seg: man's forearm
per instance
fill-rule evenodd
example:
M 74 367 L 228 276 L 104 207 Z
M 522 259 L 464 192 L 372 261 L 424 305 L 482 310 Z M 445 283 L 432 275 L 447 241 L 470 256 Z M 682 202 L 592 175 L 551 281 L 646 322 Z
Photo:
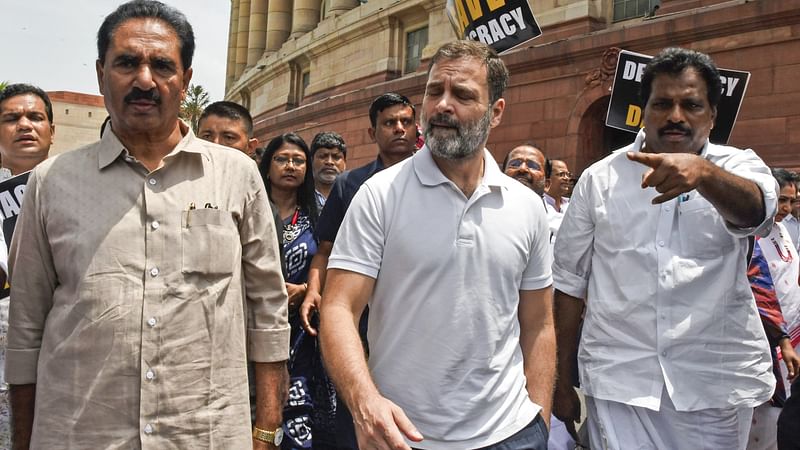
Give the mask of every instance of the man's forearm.
M 738 227 L 745 228 L 757 226 L 764 221 L 766 214 L 763 193 L 756 183 L 730 173 L 710 162 L 706 161 L 708 168 L 707 174 L 697 189 L 700 194 L 715 206 L 720 215 L 728 222 Z
M 527 382 L 527 389 L 531 400 L 542 407 L 542 416 L 548 424 L 552 407 L 553 393 L 555 387 L 556 371 L 556 339 L 553 324 L 551 323 L 534 333 L 522 333 L 521 338 L 522 349 L 529 348 L 529 354 L 524 358 L 525 364 L 525 374 Z
M 574 372 L 574 367 L 575 355 L 578 349 L 578 340 L 580 323 L 584 308 L 584 302 L 582 299 L 568 295 L 556 289 L 554 305 L 558 361 L 558 383 L 569 383 L 571 386 L 571 377 Z
M 268 363 L 255 363 L 256 404 L 255 415 L 255 425 L 259 428 L 269 431 L 275 430 L 282 423 L 282 413 L 288 391 L 288 374 L 285 361 Z
M 36 384 L 28 384 L 24 385 L 10 385 L 11 426 L 12 448 L 15 450 L 28 450 L 30 446 L 34 417 L 36 388 Z
M 358 332 L 357 324 L 360 313 L 355 318 L 353 312 L 340 304 L 324 305 L 320 328 L 320 339 L 325 366 L 335 385 L 339 395 L 354 414 L 357 410 L 357 406 L 363 396 L 374 394 L 379 395 L 377 388 L 371 378 L 367 365 L 363 347 Z

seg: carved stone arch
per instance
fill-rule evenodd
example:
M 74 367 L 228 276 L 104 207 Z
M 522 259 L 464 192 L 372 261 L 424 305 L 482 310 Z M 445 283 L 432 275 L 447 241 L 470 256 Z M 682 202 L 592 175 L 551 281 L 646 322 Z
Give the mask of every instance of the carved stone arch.
M 606 50 L 603 54 L 600 66 L 587 73 L 584 79 L 586 85 L 579 95 L 571 112 L 567 127 L 567 136 L 566 145 L 567 153 L 571 158 L 571 168 L 574 173 L 579 173 L 591 164 L 606 155 L 612 150 L 625 144 L 628 139 L 632 142 L 635 135 L 605 126 L 605 119 L 609 101 L 614 74 L 620 49 L 613 47 Z

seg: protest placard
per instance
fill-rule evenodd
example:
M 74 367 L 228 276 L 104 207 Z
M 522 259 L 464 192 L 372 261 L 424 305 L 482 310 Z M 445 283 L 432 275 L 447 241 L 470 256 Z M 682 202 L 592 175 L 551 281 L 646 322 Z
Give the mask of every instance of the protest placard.
M 606 121 L 607 126 L 636 133 L 643 125 L 643 117 L 644 103 L 640 98 L 641 79 L 644 68 L 652 57 L 643 54 L 622 50 L 619 55 Z M 719 144 L 726 144 L 731 134 L 743 100 L 751 73 L 727 69 L 719 69 L 722 85 L 722 93 L 718 107 L 715 125 L 710 134 L 710 141 Z
M 9 248 L 18 216 L 20 212 L 25 189 L 30 173 L 29 171 L 0 182 L 0 218 L 2 221 L 3 232 L 7 248 Z M 6 298 L 9 294 L 9 287 L 7 281 L 4 286 L 0 286 L 0 298 Z
M 536 20 L 528 0 L 447 0 L 446 12 L 457 35 L 462 39 L 469 39 L 482 42 L 490 46 L 498 53 L 502 53 L 540 36 L 542 32 Z

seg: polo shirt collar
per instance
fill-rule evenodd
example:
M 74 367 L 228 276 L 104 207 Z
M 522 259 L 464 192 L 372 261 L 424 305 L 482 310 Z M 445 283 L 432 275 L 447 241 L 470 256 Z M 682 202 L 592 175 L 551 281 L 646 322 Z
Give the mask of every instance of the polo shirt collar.
M 421 183 L 427 186 L 435 186 L 441 184 L 452 183 L 441 171 L 436 164 L 426 144 L 412 158 L 415 172 Z M 485 148 L 483 149 L 484 165 L 484 173 L 479 186 L 485 186 L 492 189 L 497 188 L 504 187 L 504 176 L 490 152 Z
M 106 127 L 106 131 L 100 141 L 100 149 L 98 157 L 98 167 L 101 170 L 108 166 L 116 160 L 122 155 L 129 155 L 128 151 L 118 138 L 113 131 L 113 123 Z M 178 121 L 183 137 L 176 146 L 169 154 L 165 156 L 165 159 L 180 152 L 194 153 L 204 155 L 208 160 L 208 148 L 204 145 L 192 145 L 197 139 L 191 129 L 182 121 Z

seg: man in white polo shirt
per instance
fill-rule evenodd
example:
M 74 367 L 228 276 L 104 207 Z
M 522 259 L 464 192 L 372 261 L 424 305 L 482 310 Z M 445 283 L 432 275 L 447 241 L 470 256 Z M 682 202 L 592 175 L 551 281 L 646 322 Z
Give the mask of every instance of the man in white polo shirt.
M 322 352 L 329 372 L 353 414 L 360 449 L 460 449 L 476 448 L 545 449 L 555 369 L 549 230 L 542 201 L 530 189 L 502 174 L 485 146 L 490 128 L 499 125 L 505 105 L 502 95 L 509 75 L 498 55 L 481 43 L 461 41 L 443 45 L 433 58 L 422 106 L 426 145 L 411 158 L 371 177 L 354 197 L 338 235 L 330 260 L 321 313 Z M 367 366 L 356 327 L 361 312 L 368 303 L 370 308 L 369 331 L 370 354 Z

